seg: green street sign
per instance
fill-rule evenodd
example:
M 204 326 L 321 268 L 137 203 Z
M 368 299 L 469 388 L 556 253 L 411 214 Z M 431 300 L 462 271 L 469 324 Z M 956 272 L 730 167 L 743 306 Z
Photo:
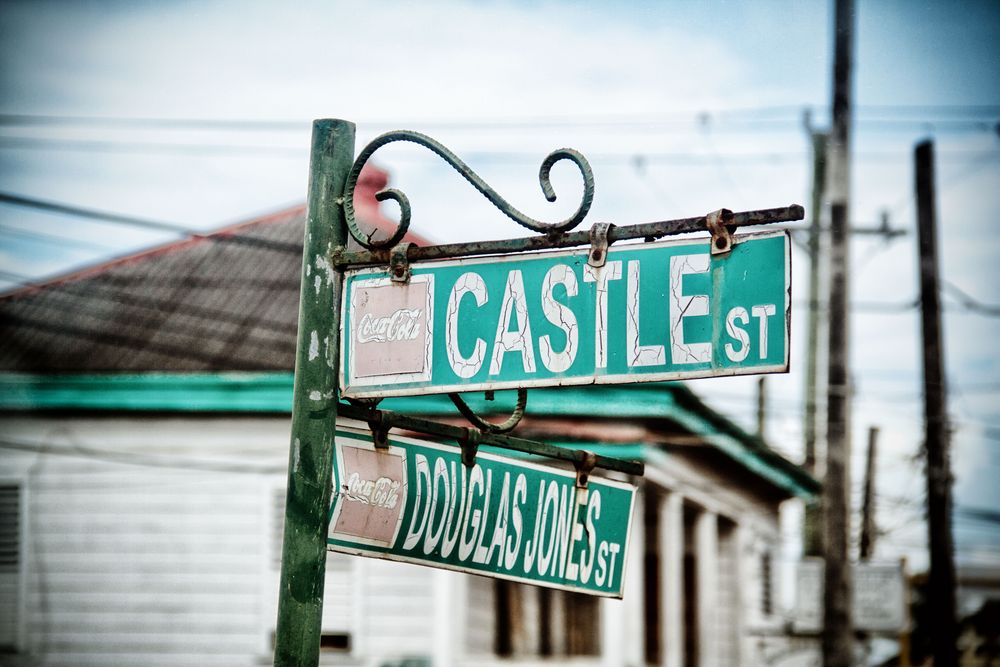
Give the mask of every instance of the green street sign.
M 339 419 L 334 444 L 334 483 L 327 544 L 331 551 L 402 561 L 608 597 L 622 597 L 624 573 L 636 488 L 630 484 L 592 477 L 585 488 L 576 487 L 576 473 L 480 451 L 471 467 L 463 464 L 459 447 L 391 434 L 387 448 L 376 449 L 365 423 Z
M 736 236 L 730 253 L 711 255 L 708 238 L 612 246 L 602 267 L 588 265 L 588 248 L 430 262 L 414 263 L 409 283 L 393 283 L 385 267 L 346 271 L 342 318 L 340 389 L 345 397 L 381 397 L 540 386 L 627 383 L 788 371 L 790 306 L 790 251 L 787 231 Z

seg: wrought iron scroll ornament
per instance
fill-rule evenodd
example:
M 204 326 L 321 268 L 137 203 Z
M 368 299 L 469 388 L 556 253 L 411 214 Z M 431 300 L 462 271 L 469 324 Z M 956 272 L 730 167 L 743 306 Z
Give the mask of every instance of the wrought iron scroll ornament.
M 343 201 L 346 223 L 353 238 L 366 249 L 372 250 L 390 248 L 399 243 L 409 228 L 411 213 L 408 197 L 401 191 L 394 188 L 383 189 L 376 193 L 376 200 L 380 202 L 390 199 L 396 201 L 400 208 L 400 219 L 397 229 L 388 239 L 374 240 L 362 231 L 356 220 L 353 197 L 357 181 L 364 166 L 377 149 L 387 144 L 402 141 L 414 143 L 425 147 L 441 157 L 488 199 L 498 209 L 517 223 L 535 232 L 550 234 L 562 232 L 572 229 L 586 217 L 592 204 L 594 195 L 594 179 L 592 169 L 584 156 L 574 149 L 564 148 L 553 151 L 544 160 L 539 171 L 539 182 L 546 200 L 551 202 L 557 200 L 550 178 L 551 169 L 559 161 L 568 160 L 574 163 L 579 169 L 583 178 L 583 197 L 575 213 L 567 219 L 557 222 L 548 223 L 531 218 L 514 207 L 493 189 L 464 162 L 448 149 L 430 137 L 414 131 L 398 130 L 383 134 L 373 140 L 361 151 L 348 174 Z
M 517 401 L 513 412 L 506 420 L 500 423 L 491 423 L 476 415 L 468 404 L 456 393 L 448 393 L 449 397 L 462 415 L 472 424 L 482 432 L 499 434 L 511 432 L 523 418 L 527 401 L 527 390 L 520 387 L 517 391 Z

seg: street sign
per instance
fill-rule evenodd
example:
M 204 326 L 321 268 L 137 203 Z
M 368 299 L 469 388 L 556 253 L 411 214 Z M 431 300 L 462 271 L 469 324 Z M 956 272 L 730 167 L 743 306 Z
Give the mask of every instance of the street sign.
M 576 473 L 480 451 L 471 467 L 463 464 L 459 447 L 390 434 L 387 448 L 376 449 L 366 423 L 339 419 L 334 446 L 334 487 L 327 545 L 333 551 L 425 565 L 602 596 L 622 598 L 624 571 L 634 504 L 635 486 L 591 476 L 585 489 L 576 486 Z
M 905 625 L 905 589 L 903 569 L 900 564 L 857 563 L 853 568 L 853 610 L 855 627 L 875 632 L 899 632 Z
M 788 232 L 739 235 L 731 252 L 712 256 L 707 238 L 612 246 L 602 267 L 588 265 L 588 248 L 414 263 L 409 283 L 392 282 L 385 266 L 346 271 L 342 318 L 341 386 L 344 397 L 382 397 L 510 388 L 671 380 L 718 376 L 783 372 L 788 371 L 790 260 Z
M 856 629 L 874 632 L 896 633 L 903 629 L 906 621 L 904 572 L 899 563 L 875 563 L 863 562 L 852 564 L 852 612 L 853 624 Z M 810 557 L 802 560 L 798 565 L 796 575 L 796 599 L 793 626 L 796 632 L 807 633 L 818 633 L 823 629 L 824 562 L 821 558 Z

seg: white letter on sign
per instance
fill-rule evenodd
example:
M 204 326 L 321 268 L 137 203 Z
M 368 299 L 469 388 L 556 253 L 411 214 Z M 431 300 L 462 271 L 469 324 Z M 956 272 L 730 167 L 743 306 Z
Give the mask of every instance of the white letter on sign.
M 563 352 L 554 352 L 549 335 L 542 336 L 539 340 L 540 355 L 543 364 L 550 372 L 562 372 L 568 370 L 575 360 L 578 344 L 578 329 L 576 317 L 572 310 L 555 299 L 552 294 L 555 284 L 562 284 L 566 290 L 567 297 L 577 296 L 578 286 L 575 272 L 568 266 L 560 264 L 553 267 L 547 272 L 542 285 L 542 307 L 546 318 L 553 324 L 562 329 L 566 336 L 566 343 Z
M 759 355 L 760 359 L 764 359 L 767 355 L 768 342 L 767 331 L 767 318 L 776 314 L 776 306 L 772 304 L 756 305 L 751 308 L 751 314 L 759 319 Z
M 636 260 L 630 260 L 627 265 L 627 295 L 626 334 L 628 349 L 627 363 L 631 367 L 661 365 L 665 363 L 665 353 L 663 345 L 639 345 L 640 330 L 639 307 L 640 277 L 640 262 Z
M 602 267 L 595 268 L 589 265 L 584 266 L 584 282 L 596 282 L 595 315 L 596 320 L 595 333 L 595 368 L 606 368 L 608 355 L 608 281 L 613 280 L 619 280 L 622 275 L 622 261 L 609 261 Z
M 683 275 L 709 272 L 711 257 L 707 254 L 674 255 L 670 259 L 670 277 L 669 288 L 670 292 L 669 307 L 672 359 L 673 364 L 684 364 L 712 361 L 712 343 L 685 343 L 683 332 L 683 319 L 689 316 L 701 316 L 709 314 L 709 298 L 705 294 L 689 296 L 682 295 Z
M 736 349 L 734 345 L 726 342 L 725 349 L 726 354 L 730 361 L 735 362 L 741 362 L 745 360 L 749 352 L 749 336 L 746 330 L 738 325 L 737 321 L 746 326 L 749 322 L 749 316 L 745 308 L 739 307 L 735 307 L 727 313 L 726 324 L 726 329 L 729 336 L 740 343 L 739 349 Z
M 466 358 L 460 354 L 458 337 L 459 307 L 463 297 L 466 293 L 470 293 L 474 296 L 477 306 L 481 307 L 487 302 L 488 298 L 487 288 L 481 276 L 477 273 L 467 272 L 460 277 L 451 291 L 446 312 L 446 346 L 449 362 L 454 372 L 461 378 L 469 378 L 475 375 L 481 368 L 485 357 L 486 349 L 486 341 L 477 337 L 474 349 L 470 357 Z
M 528 320 L 525 290 L 521 270 L 512 270 L 508 275 L 502 302 L 500 318 L 498 320 L 489 374 L 496 375 L 500 374 L 502 360 L 506 352 L 520 352 L 525 372 L 534 373 L 536 368 L 530 324 Z M 512 313 L 516 316 L 516 330 L 507 331 Z

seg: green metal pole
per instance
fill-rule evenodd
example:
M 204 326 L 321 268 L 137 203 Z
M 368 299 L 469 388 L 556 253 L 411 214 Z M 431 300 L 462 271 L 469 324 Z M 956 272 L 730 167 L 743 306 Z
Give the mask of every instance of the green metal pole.
M 333 443 L 337 413 L 337 379 L 339 363 L 339 338 L 342 274 L 332 267 L 327 258 L 332 250 L 346 244 L 347 234 L 342 202 L 345 182 L 353 161 L 355 126 L 348 121 L 326 119 L 314 121 L 303 256 L 289 464 L 274 663 L 278 666 L 314 666 L 318 664 L 325 574 L 327 519 L 331 498 Z

